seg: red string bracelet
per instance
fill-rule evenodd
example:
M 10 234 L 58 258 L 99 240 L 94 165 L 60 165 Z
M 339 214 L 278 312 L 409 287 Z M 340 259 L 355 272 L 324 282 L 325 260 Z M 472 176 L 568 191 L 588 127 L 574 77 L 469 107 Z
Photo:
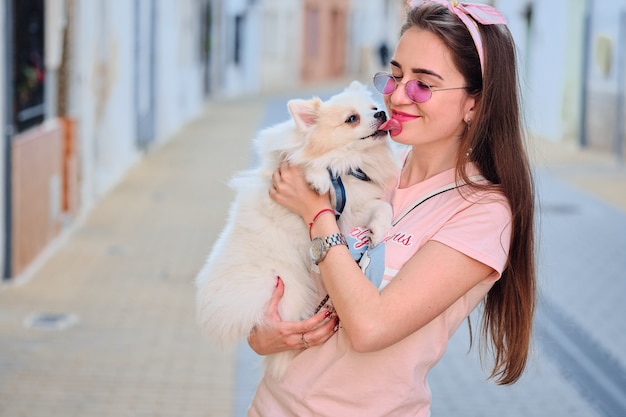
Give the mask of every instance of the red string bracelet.
M 309 235 L 311 235 L 312 228 L 314 224 L 318 219 L 321 215 L 327 212 L 335 214 L 334 210 L 333 210 L 329 208 L 327 208 L 320 210 L 314 217 L 312 221 L 312 222 L 309 223 Z

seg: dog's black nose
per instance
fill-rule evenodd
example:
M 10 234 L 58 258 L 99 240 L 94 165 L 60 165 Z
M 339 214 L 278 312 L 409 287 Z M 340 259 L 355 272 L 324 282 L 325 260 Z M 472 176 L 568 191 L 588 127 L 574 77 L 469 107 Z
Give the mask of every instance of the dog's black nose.
M 384 111 L 379 111 L 375 113 L 374 116 L 375 119 L 382 119 L 382 121 L 386 121 L 386 115 Z

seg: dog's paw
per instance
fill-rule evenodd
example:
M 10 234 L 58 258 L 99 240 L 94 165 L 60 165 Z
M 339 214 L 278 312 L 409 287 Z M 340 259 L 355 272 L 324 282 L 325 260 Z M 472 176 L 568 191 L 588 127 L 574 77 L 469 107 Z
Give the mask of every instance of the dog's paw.
M 316 191 L 317 193 L 322 194 L 329 192 L 332 185 L 327 171 L 319 171 L 309 170 L 306 174 L 306 179 L 312 189 Z
M 376 209 L 373 213 L 369 226 L 370 232 L 370 247 L 373 247 L 380 243 L 386 236 L 391 227 L 392 217 L 392 210 L 391 205 L 380 200 Z

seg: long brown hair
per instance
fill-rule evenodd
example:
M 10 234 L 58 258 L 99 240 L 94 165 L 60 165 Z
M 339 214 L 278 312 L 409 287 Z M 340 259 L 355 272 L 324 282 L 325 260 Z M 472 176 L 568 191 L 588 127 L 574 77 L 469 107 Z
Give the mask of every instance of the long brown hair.
M 485 299 L 482 326 L 483 341 L 491 343 L 494 356 L 494 366 L 490 376 L 500 384 L 512 384 L 520 378 L 525 368 L 529 354 L 536 297 L 536 277 L 534 243 L 534 188 L 531 170 L 524 144 L 525 134 L 521 117 L 515 46 L 511 33 L 505 25 L 478 25 L 484 51 L 485 67 L 483 76 L 477 50 L 468 30 L 458 17 L 450 13 L 446 7 L 434 2 L 425 2 L 409 11 L 401 33 L 412 27 L 418 27 L 438 35 L 451 51 L 455 65 L 466 80 L 468 93 L 475 97 L 474 118 L 460 141 L 456 167 L 458 177 L 470 184 L 465 168 L 468 158 L 479 167 L 482 174 L 508 198 L 512 214 L 512 236 L 506 268 Z M 474 183 L 471 187 L 480 188 L 485 187 Z

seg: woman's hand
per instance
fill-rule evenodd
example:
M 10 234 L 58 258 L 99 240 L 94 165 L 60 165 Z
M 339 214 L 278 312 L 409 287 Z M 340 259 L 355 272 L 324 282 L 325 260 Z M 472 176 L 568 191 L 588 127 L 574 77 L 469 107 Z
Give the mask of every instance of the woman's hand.
M 270 197 L 279 204 L 302 217 L 306 222 L 310 222 L 315 214 L 325 208 L 330 208 L 329 194 L 320 195 L 315 190 L 311 189 L 305 178 L 301 168 L 297 166 L 290 165 L 286 162 L 282 162 L 272 177 L 273 184 L 269 191 Z
M 338 327 L 338 317 L 331 315 L 330 311 L 322 310 L 309 319 L 297 322 L 282 321 L 278 313 L 278 305 L 284 293 L 284 284 L 278 277 L 276 288 L 270 300 L 268 308 L 265 314 L 265 327 L 255 327 L 248 338 L 249 345 L 258 355 L 266 355 L 291 350 L 298 350 L 322 344 L 333 335 Z

